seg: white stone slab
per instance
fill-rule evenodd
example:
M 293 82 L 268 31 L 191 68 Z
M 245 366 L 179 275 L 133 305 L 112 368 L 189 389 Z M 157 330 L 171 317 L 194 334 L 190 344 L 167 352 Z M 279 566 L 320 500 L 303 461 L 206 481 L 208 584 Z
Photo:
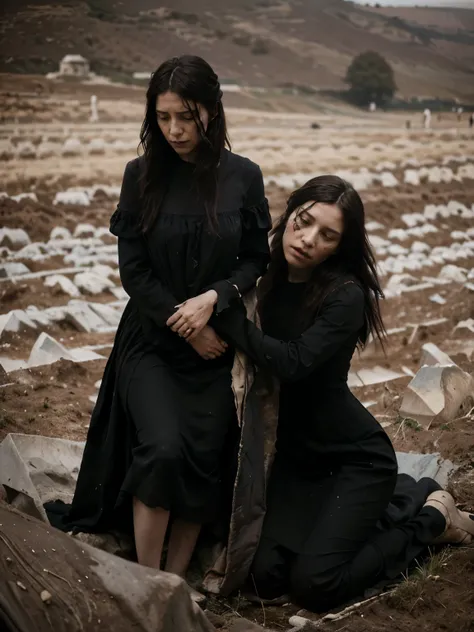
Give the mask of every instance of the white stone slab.
M 1 365 L 7 373 L 18 370 L 22 369 L 27 368 L 27 364 L 24 360 L 12 359 L 4 356 L 0 356 L 0 363 Z
M 129 296 L 121 285 L 117 287 L 110 288 L 111 293 L 119 300 L 128 300 Z
M 80 331 L 88 333 L 101 331 L 107 324 L 96 312 L 92 310 L 87 302 L 83 301 L 71 301 L 68 305 L 65 311 L 66 313 L 65 319 L 76 327 Z
M 105 359 L 105 356 L 99 354 L 89 349 L 85 348 L 77 348 L 69 350 L 72 359 L 76 362 L 84 362 L 89 361 L 100 360 Z
M 6 262 L 0 265 L 0 279 L 9 279 L 18 276 L 26 275 L 31 272 L 26 265 L 20 262 Z
M 116 285 L 107 278 L 99 276 L 91 272 L 82 272 L 74 276 L 74 284 L 83 291 L 92 294 L 98 294 L 114 287 Z
M 72 356 L 66 348 L 53 338 L 44 332 L 42 332 L 35 343 L 31 351 L 28 361 L 28 366 L 32 367 L 50 364 L 57 361 L 62 358 L 72 360 Z
M 46 277 L 44 281 L 44 286 L 52 288 L 58 288 L 62 292 L 72 297 L 80 297 L 81 295 L 80 291 L 73 282 L 73 281 L 64 275 L 52 275 Z
M 31 243 L 28 235 L 25 230 L 18 228 L 14 229 L 8 228 L 0 228 L 0 246 L 7 247 L 12 250 L 17 250 Z
M 362 369 L 357 371 L 357 375 L 361 381 L 364 386 L 368 386 L 380 383 L 382 383 L 398 379 L 402 377 L 407 377 L 402 373 L 398 373 L 385 368 L 378 366 L 376 366 L 370 369 Z
M 105 323 L 111 327 L 117 327 L 120 322 L 121 316 L 121 312 L 106 304 L 96 303 L 88 303 L 90 309 L 98 315 Z
M 422 347 L 422 353 L 420 363 L 421 366 L 437 366 L 435 365 L 446 366 L 455 365 L 454 361 L 450 357 L 449 355 L 445 353 L 438 347 L 433 343 L 425 343 Z

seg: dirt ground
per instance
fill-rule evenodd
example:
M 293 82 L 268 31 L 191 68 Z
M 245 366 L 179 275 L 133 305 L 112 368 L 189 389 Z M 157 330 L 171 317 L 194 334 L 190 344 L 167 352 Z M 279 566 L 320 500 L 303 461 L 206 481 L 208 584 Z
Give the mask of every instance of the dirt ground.
M 12 372 L 0 379 L 0 439 L 12 431 L 85 441 L 94 396 L 114 337 L 113 333 L 82 334 L 70 324 L 60 323 L 43 329 L 68 348 L 90 345 L 106 345 L 100 352 L 104 359 L 79 364 L 64 360 L 51 365 Z M 55 194 L 72 186 L 119 185 L 125 162 L 133 158 L 133 151 L 88 158 L 84 156 L 0 161 L 0 177 L 7 195 L 34 192 L 39 200 L 0 198 L 0 227 L 24 228 L 33 243 L 46 244 L 54 227 L 61 226 L 73 231 L 78 223 L 89 223 L 96 227 L 107 227 L 118 197 L 100 190 L 87 206 L 53 204 Z M 363 632 L 408 630 L 467 632 L 474 629 L 474 550 L 455 549 L 434 557 L 415 578 L 405 582 L 392 594 L 364 608 L 349 619 L 320 627 L 324 630 Z M 464 370 L 474 372 L 473 334 L 468 329 L 454 330 L 459 321 L 474 318 L 473 290 L 454 282 L 389 298 L 382 303 L 386 329 L 405 327 L 404 331 L 389 335 L 386 352 L 371 345 L 353 358 L 353 370 L 379 366 L 399 372 L 418 370 L 424 342 L 434 342 Z M 399 416 L 399 407 L 410 379 L 408 375 L 393 381 L 354 389 L 355 394 L 384 426 L 398 451 L 437 452 L 458 466 L 449 486 L 463 508 L 474 510 L 474 411 L 466 409 L 458 420 L 445 424 L 435 424 L 427 430 Z M 386 239 L 391 228 L 404 228 L 401 214 L 421 212 L 427 204 L 446 204 L 453 200 L 471 207 L 474 203 L 474 180 L 465 179 L 448 183 L 424 183 L 417 187 L 403 184 L 393 188 L 374 186 L 362 192 L 368 221 L 378 221 L 384 226 L 373 234 Z M 391 117 L 380 118 L 380 128 L 365 128 L 365 121 L 353 115 L 347 128 L 339 130 L 340 155 L 329 158 L 325 169 L 353 167 L 350 145 L 361 148 L 357 167 L 374 168 L 379 161 L 394 160 L 399 165 L 402 152 L 395 144 L 401 133 Z M 208 606 L 223 631 L 244 616 L 270 630 L 289 630 L 288 618 L 299 610 L 294 605 L 267 608 L 249 604 L 241 595 L 229 600 L 210 599 Z M 34 305 L 39 308 L 66 305 L 71 297 L 46 287 L 42 278 L 0 282 L 0 314 Z M 429 158 L 439 165 L 448 154 L 464 155 L 472 160 L 474 145 L 472 138 L 465 137 L 459 150 L 459 134 L 443 138 L 439 130 L 430 138 L 421 131 L 413 134 L 404 158 Z M 265 177 L 273 175 L 272 160 L 258 144 L 259 130 L 264 138 L 271 124 L 259 114 L 232 112 L 231 131 L 244 147 L 253 144 L 252 157 L 262 164 Z M 437 230 L 420 239 L 432 248 L 453 244 L 452 231 L 466 231 L 473 226 L 473 220 L 453 216 L 437 220 Z M 26 358 L 41 329 L 1 335 L 0 356 Z M 41 259 L 15 258 L 34 272 L 67 268 L 62 254 Z M 267 193 L 274 219 L 282 212 L 289 192 L 269 184 Z M 443 266 L 436 265 L 409 273 L 419 282 L 426 277 L 436 277 Z M 42 118 L 30 121 L 30 131 L 41 137 L 47 127 Z M 108 290 L 91 299 L 105 303 L 116 300 Z M 318 140 L 323 152 L 330 146 L 331 129 Z M 474 267 L 474 257 L 452 262 L 468 270 Z M 421 238 L 410 237 L 398 244 L 408 248 Z M 287 161 L 287 173 L 292 173 L 292 153 L 280 158 Z M 299 123 L 294 126 L 295 139 L 301 138 L 304 129 Z M 113 245 L 114 237 L 101 236 L 103 245 Z M 122 132 L 127 135 L 140 126 L 138 117 L 132 127 Z M 77 132 L 87 132 L 88 123 L 78 123 Z M 441 294 L 444 304 L 433 303 L 432 295 Z M 308 172 L 321 169 L 321 164 L 308 165 Z M 383 150 L 369 149 L 375 143 L 383 143 Z M 12 256 L 0 248 L 0 257 Z M 134 90 L 129 103 L 137 101 Z M 293 142 L 285 129 L 287 144 Z M 422 323 L 446 319 L 426 326 Z M 382 279 L 385 286 L 391 274 Z M 402 174 L 400 166 L 393 173 Z

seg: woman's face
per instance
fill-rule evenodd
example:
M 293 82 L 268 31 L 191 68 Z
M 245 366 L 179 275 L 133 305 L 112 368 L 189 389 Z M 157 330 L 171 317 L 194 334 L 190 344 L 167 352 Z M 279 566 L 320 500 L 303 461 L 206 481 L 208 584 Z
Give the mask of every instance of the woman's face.
M 309 201 L 294 211 L 289 217 L 283 237 L 283 251 L 290 270 L 302 272 L 307 271 L 308 277 L 311 273 L 312 269 L 324 261 L 336 251 L 341 241 L 343 230 L 343 214 L 338 206 Z
M 169 91 L 158 96 L 156 103 L 156 111 L 158 124 L 163 134 L 167 141 L 180 157 L 185 160 L 190 158 L 197 147 L 201 140 L 201 136 L 193 115 L 179 95 L 173 92 Z M 204 131 L 206 131 L 209 123 L 209 113 L 202 105 L 196 104 L 198 115 L 202 123 Z

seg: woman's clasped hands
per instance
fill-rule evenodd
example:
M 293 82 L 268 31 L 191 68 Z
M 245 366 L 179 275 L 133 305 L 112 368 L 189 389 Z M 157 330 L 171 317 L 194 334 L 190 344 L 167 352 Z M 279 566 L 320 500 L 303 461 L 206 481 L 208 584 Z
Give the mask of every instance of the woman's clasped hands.
M 217 293 L 214 289 L 187 300 L 176 306 L 177 310 L 166 322 L 167 326 L 190 344 L 201 357 L 205 359 L 214 359 L 222 355 L 226 350 L 228 345 L 215 333 L 214 329 L 207 324 L 213 312 L 214 306 L 217 301 Z

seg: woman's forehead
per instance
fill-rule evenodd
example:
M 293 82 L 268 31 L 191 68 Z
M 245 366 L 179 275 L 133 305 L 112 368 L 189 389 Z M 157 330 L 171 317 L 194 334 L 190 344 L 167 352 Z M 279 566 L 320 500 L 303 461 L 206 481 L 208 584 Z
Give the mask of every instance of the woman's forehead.
M 156 109 L 163 112 L 176 113 L 183 112 L 187 112 L 191 109 L 200 111 L 202 106 L 191 101 L 185 101 L 179 94 L 169 91 L 162 94 L 158 95 L 156 103 Z

